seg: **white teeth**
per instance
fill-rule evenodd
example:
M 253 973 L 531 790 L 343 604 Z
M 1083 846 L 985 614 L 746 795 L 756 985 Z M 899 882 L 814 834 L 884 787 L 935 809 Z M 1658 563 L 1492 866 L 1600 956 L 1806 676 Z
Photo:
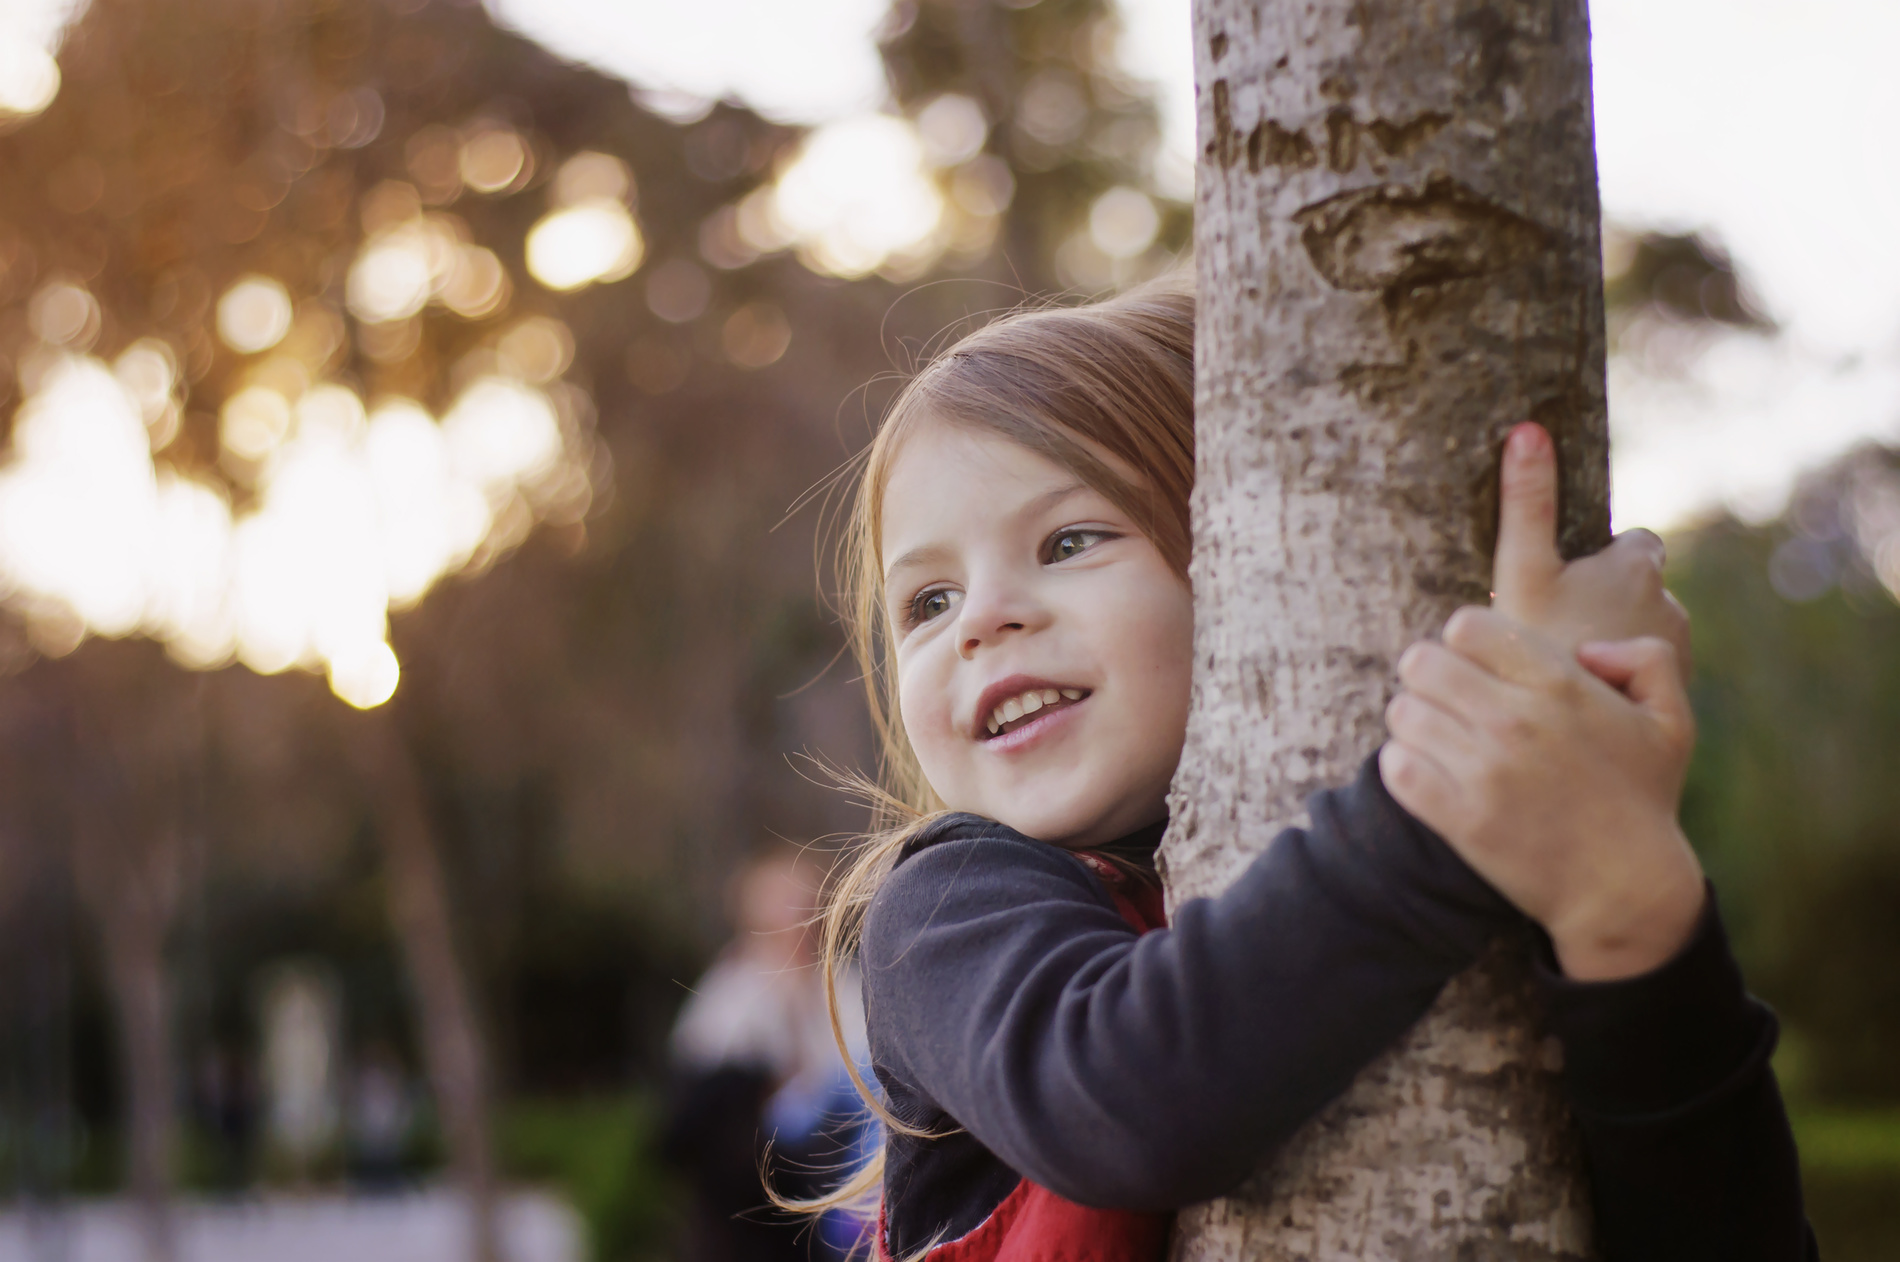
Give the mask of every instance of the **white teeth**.
M 994 709 L 985 722 L 990 735 L 996 735 L 1003 726 L 1065 700 L 1078 701 L 1084 696 L 1083 690 L 1068 688 L 1046 688 L 1027 691 L 1004 702 Z

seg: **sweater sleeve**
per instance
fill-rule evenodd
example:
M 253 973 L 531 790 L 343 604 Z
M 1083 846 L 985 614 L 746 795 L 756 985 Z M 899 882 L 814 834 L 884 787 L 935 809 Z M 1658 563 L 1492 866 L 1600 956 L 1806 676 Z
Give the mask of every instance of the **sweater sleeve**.
M 1561 977 L 1548 953 L 1538 968 L 1551 1029 L 1564 1043 L 1566 1085 L 1583 1134 L 1602 1258 L 1610 1262 L 1664 1257 L 1679 1262 L 1811 1262 L 1819 1253 L 1803 1211 L 1795 1146 L 1769 1060 L 1778 1034 L 1774 1014 L 1745 991 L 1711 892 L 1698 928 L 1677 956 L 1653 972 L 1623 981 L 1585 984 Z
M 906 1082 L 1019 1173 L 1080 1204 L 1146 1210 L 1171 1209 L 1231 1190 L 1263 1155 L 1346 1087 L 1358 1070 L 1423 1014 L 1438 993 L 1516 913 L 1436 837 L 1391 801 L 1369 760 L 1354 785 L 1309 800 L 1310 827 L 1283 831 L 1222 896 L 1182 904 L 1168 928 L 1136 937 L 1090 872 L 1074 856 L 974 817 L 901 862 L 872 902 L 862 943 L 874 1058 L 882 1075 Z

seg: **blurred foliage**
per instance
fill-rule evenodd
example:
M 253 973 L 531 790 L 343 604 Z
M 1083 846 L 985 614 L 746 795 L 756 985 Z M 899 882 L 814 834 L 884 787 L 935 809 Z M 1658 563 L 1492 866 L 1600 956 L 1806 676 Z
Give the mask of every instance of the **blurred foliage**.
M 586 474 L 585 515 L 506 505 L 483 545 L 416 599 L 391 606 L 389 636 L 403 669 L 391 721 L 417 765 L 498 1081 L 500 1158 L 511 1175 L 556 1180 L 576 1198 L 606 1259 L 637 1255 L 664 1227 L 640 1097 L 611 1094 L 652 1079 L 673 1008 L 724 932 L 726 878 L 756 848 L 853 830 L 860 811 L 793 760 L 807 750 L 849 767 L 871 758 L 862 710 L 825 605 L 820 511 L 786 512 L 861 446 L 900 372 L 947 327 L 1059 288 L 1102 289 L 1164 268 L 1188 239 L 1188 210 L 1153 187 L 1154 104 L 1114 63 L 1115 16 L 1107 0 L 1046 0 L 1029 7 L 898 3 L 881 33 L 897 108 L 922 134 L 947 224 L 929 248 L 853 281 L 815 271 L 809 250 L 760 228 L 755 212 L 807 138 L 726 101 L 660 115 L 636 87 L 561 61 L 458 0 L 91 0 L 58 51 L 64 87 L 46 112 L 0 131 L 0 418 L 13 418 L 59 352 L 113 361 L 138 344 L 155 348 L 177 377 L 147 418 L 158 475 L 200 482 L 242 516 L 261 500 L 257 462 L 234 449 L 223 413 L 244 389 L 338 384 L 368 404 L 401 395 L 442 416 L 475 375 L 510 364 L 550 397 Z M 259 976 L 278 961 L 316 958 L 340 985 L 344 1054 L 385 1042 L 421 1073 L 413 988 L 391 920 L 387 860 L 341 704 L 305 669 L 262 675 L 140 639 L 87 637 L 71 616 L 16 591 L 0 617 L 0 752 L 8 753 L 0 827 L 0 931 L 12 957 L 35 963 L 0 978 L 0 1115 L 80 1140 L 64 1158 L 9 1171 L 8 1186 L 104 1190 L 124 1177 L 124 1024 L 101 955 L 135 923 L 163 956 L 187 1183 L 222 1186 L 270 1168 L 260 1142 L 238 1159 L 209 1139 L 199 1083 L 210 1057 L 258 1054 Z M 596 153 L 624 166 L 642 254 L 631 276 L 555 291 L 529 270 L 529 236 L 568 199 L 572 159 Z M 414 310 L 351 289 L 367 254 L 405 230 L 453 263 Z M 251 352 L 219 328 L 220 297 L 252 275 L 281 284 L 292 320 L 277 346 Z M 132 878 L 85 897 L 68 857 L 79 803 L 105 787 L 120 823 L 101 834 Z M 526 368 L 510 334 L 537 321 L 557 353 Z M 137 735 L 106 747 L 85 733 L 137 718 Z M 414 1160 L 440 1158 L 429 1132 Z
M 1809 1209 L 1826 1258 L 1874 1262 L 1900 1252 L 1900 979 L 1892 965 L 1900 956 L 1900 781 L 1892 772 L 1900 745 L 1900 451 L 1868 446 L 1805 479 L 1780 519 L 1754 527 L 1725 518 L 1673 539 L 1669 581 L 1692 615 L 1696 675 L 1690 688 L 1701 731 L 1682 810 L 1684 823 L 1711 876 L 1751 988 L 1773 1005 L 1784 1023 L 1776 1067 L 1791 1105 Z
M 1696 233 L 1634 232 L 1611 226 L 1605 230 L 1605 303 L 1612 312 L 1625 317 L 1645 309 L 1661 311 L 1681 320 L 1708 321 L 1728 327 L 1765 331 L 1774 327 L 1747 289 L 1726 249 Z
M 895 0 L 878 39 L 895 104 L 915 117 L 948 95 L 974 100 L 992 126 L 981 159 L 946 175 L 950 204 L 969 199 L 957 181 L 982 178 L 985 161 L 1006 172 L 1013 210 L 1005 223 L 1000 249 L 990 251 L 985 272 L 1032 294 L 1070 286 L 1093 291 L 1149 273 L 1191 243 L 1191 207 L 1162 199 L 1154 247 L 1137 260 L 1122 262 L 1104 254 L 1089 231 L 1091 211 L 1103 194 L 1121 185 L 1153 191 L 1151 168 L 1159 142 L 1159 118 L 1151 86 L 1130 79 L 1114 55 L 1121 24 L 1109 0 L 1045 0 L 1029 5 L 975 4 L 957 0 Z
M 1900 1101 L 1900 975 L 1876 962 L 1900 958 L 1900 784 L 1892 774 L 1893 751 L 1900 746 L 1900 607 L 1890 593 L 1900 540 L 1900 459 L 1889 451 L 1867 448 L 1803 483 L 1782 520 L 1759 527 L 1717 522 L 1678 542 L 1670 582 L 1692 614 L 1696 666 L 1691 692 L 1702 729 L 1684 804 L 1684 820 L 1723 896 L 1739 955 L 1753 984 L 1789 1024 L 1791 1089 L 1832 1101 Z
M 624 1262 L 662 1255 L 677 1201 L 653 1153 L 654 1103 L 643 1093 L 606 1097 L 529 1098 L 508 1103 L 497 1120 L 502 1171 L 512 1179 L 554 1185 L 564 1193 L 585 1221 L 595 1262 Z

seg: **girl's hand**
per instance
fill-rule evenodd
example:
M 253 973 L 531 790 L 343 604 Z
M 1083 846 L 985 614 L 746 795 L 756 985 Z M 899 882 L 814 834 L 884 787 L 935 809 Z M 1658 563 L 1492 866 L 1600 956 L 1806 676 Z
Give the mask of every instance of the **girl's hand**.
M 1477 872 L 1550 933 L 1565 974 L 1586 981 L 1635 976 L 1663 964 L 1687 941 L 1702 910 L 1703 874 L 1675 818 L 1695 733 L 1674 647 L 1660 638 L 1585 643 L 1574 651 L 1494 610 L 1469 607 L 1449 619 L 1441 643 L 1415 643 L 1399 660 L 1400 691 L 1386 710 L 1391 738 L 1379 753 L 1382 776 L 1394 799 L 1446 839 Z
M 1558 504 L 1558 483 L 1554 446 L 1542 427 L 1529 423 L 1517 426 L 1507 440 L 1501 471 L 1499 535 L 1494 558 L 1494 607 L 1571 650 L 1588 641 L 1658 637 L 1671 643 L 1686 676 L 1689 663 L 1688 619 L 1684 609 L 1663 586 L 1664 544 L 1656 534 L 1641 529 L 1624 532 L 1598 553 L 1565 564 L 1557 550 L 1555 528 Z

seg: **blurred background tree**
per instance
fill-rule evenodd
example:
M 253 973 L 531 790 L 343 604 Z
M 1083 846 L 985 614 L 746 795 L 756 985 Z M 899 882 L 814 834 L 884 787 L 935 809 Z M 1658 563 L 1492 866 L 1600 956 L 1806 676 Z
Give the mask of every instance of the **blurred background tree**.
M 297 1029 L 334 1040 L 335 1074 L 304 1084 L 339 1109 L 370 1068 L 426 1080 L 401 1159 L 411 1175 L 439 1169 L 456 1146 L 464 1180 L 500 1179 L 553 1181 L 584 1215 L 601 1262 L 667 1254 L 670 1198 L 646 1140 L 670 1016 L 725 931 L 725 879 L 759 849 L 847 834 L 862 817 L 800 754 L 861 767 L 872 753 L 815 568 L 825 496 L 788 513 L 860 447 L 900 373 L 948 330 L 1027 298 L 1111 289 L 1165 268 L 1188 240 L 1190 208 L 1156 186 L 1153 95 L 1121 69 L 1108 0 L 897 0 L 880 31 L 892 112 L 804 131 L 730 103 L 682 100 L 564 62 L 460 0 L 92 0 L 58 48 L 58 95 L 30 111 L 0 91 L 0 412 L 10 427 L 0 482 L 0 943 L 0 1182 L 25 1199 L 137 1189 L 162 1257 L 166 1193 L 361 1176 L 362 1153 L 343 1115 L 279 1116 Z M 1718 523 L 1672 539 L 1674 579 L 1697 620 L 1703 741 L 1686 814 L 1719 882 L 1753 982 L 1782 1010 L 1817 1216 L 1831 1257 L 1889 1256 L 1900 1139 L 1889 995 L 1899 841 L 1889 806 L 1900 549 L 1890 515 L 1894 456 L 1872 450 L 1815 479 L 1780 520 Z M 1730 259 L 1700 238 L 1622 233 L 1611 244 L 1618 354 L 1656 364 L 1716 335 L 1775 336 Z
M 858 448 L 899 371 L 947 325 L 1067 286 L 1101 289 L 1163 268 L 1186 236 L 1186 208 L 1151 195 L 1154 106 L 1113 64 L 1113 15 L 1102 0 L 1048 0 L 1032 9 L 899 5 L 885 26 L 896 118 L 806 136 L 728 103 L 659 103 L 496 27 L 480 7 L 443 0 L 95 0 L 65 33 L 52 104 L 0 133 L 0 339 L 13 453 L 0 477 L 0 565 L 8 578 L 4 702 L 13 774 L 6 921 L 12 940 L 52 970 L 7 986 L 8 1134 L 39 1136 L 5 1150 L 14 1187 L 41 1195 L 130 1184 L 146 1208 L 150 1256 L 173 1253 L 164 1199 L 176 1184 L 326 1177 L 350 1157 L 341 1120 L 317 1118 L 312 1140 L 278 1117 L 269 976 L 312 960 L 337 996 L 341 1074 L 386 1048 L 431 1084 L 435 1115 L 411 1161 L 446 1159 L 480 1204 L 491 1181 L 489 1105 L 500 1100 L 504 1166 L 571 1180 L 605 1258 L 660 1240 L 658 1177 L 633 1139 L 642 1109 L 557 1106 L 651 1083 L 673 1006 L 723 932 L 722 885 L 744 855 L 781 837 L 816 842 L 856 827 L 858 810 L 793 755 L 864 765 L 865 724 L 812 568 L 821 513 L 786 511 Z M 915 173 L 908 201 L 853 203 L 839 169 L 878 148 Z M 477 1207 L 479 1252 L 493 1257 L 491 1216 Z

